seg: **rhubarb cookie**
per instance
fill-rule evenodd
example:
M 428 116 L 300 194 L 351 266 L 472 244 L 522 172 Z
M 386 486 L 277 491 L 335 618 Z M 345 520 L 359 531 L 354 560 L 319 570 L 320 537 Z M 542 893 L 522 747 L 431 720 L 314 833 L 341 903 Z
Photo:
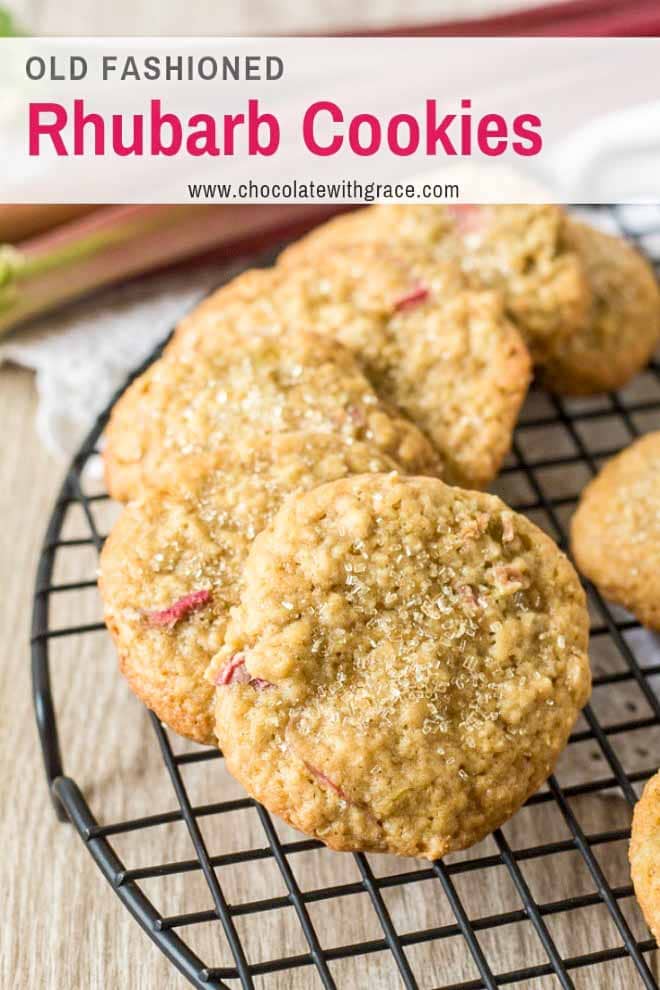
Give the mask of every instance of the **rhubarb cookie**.
M 565 238 L 566 216 L 559 207 L 550 205 L 453 206 L 400 204 L 375 206 L 335 218 L 317 229 L 285 251 L 280 263 L 297 264 L 331 249 L 365 241 L 389 245 L 400 251 L 407 246 L 423 247 L 435 257 L 452 260 L 460 265 L 471 287 L 478 289 L 499 289 L 504 294 L 507 311 L 523 334 L 535 361 L 542 363 L 558 341 L 568 337 L 588 319 L 591 296 L 584 266 L 573 247 Z
M 254 797 L 295 827 L 340 850 L 374 850 L 433 859 L 475 843 L 505 821 L 548 776 L 590 691 L 585 597 L 574 569 L 547 536 L 492 495 L 450 487 L 437 479 L 378 475 L 342 479 L 289 499 L 253 544 L 244 570 L 240 605 L 233 610 L 223 646 L 209 669 L 216 683 L 217 733 L 230 770 Z
M 606 464 L 597 477 L 585 487 L 572 522 L 572 549 L 578 567 L 608 598 L 630 610 L 645 626 L 660 630 L 660 432 L 654 432 L 638 440 Z
M 575 333 L 555 347 L 541 370 L 541 380 L 548 387 L 565 394 L 578 395 L 614 390 L 623 386 L 648 363 L 660 339 L 660 294 L 656 277 L 646 260 L 624 239 L 606 234 L 580 223 L 568 221 L 566 225 L 566 239 L 580 257 L 586 269 L 592 295 L 592 302 L 589 320 Z
M 629 853 L 632 880 L 636 896 L 648 926 L 656 939 L 660 942 L 660 771 L 646 783 L 641 797 L 634 810 Z
M 250 544 L 288 495 L 351 474 L 394 470 L 397 464 L 377 449 L 360 441 L 350 443 L 330 434 L 284 434 L 263 437 L 244 447 L 225 447 L 210 455 L 191 457 L 178 466 L 161 490 L 152 490 L 126 508 L 108 538 L 102 553 L 100 587 L 104 602 L 106 622 L 116 644 L 122 670 L 135 693 L 174 731 L 202 743 L 215 743 L 212 706 L 213 687 L 203 677 L 210 659 L 222 646 L 229 608 L 237 602 L 237 587 Z
M 222 347 L 225 328 L 244 333 L 280 333 L 292 328 L 305 328 L 339 341 L 353 352 L 378 395 L 400 409 L 429 436 L 445 463 L 445 480 L 468 487 L 485 487 L 494 478 L 511 444 L 513 429 L 529 383 L 531 368 L 528 351 L 519 333 L 504 313 L 500 293 L 469 290 L 465 277 L 456 263 L 433 260 L 427 252 L 398 252 L 373 244 L 349 246 L 295 267 L 246 273 L 203 304 L 180 326 L 169 352 L 212 356 Z
M 422 473 L 440 473 L 443 467 L 429 440 L 417 427 L 378 399 L 351 353 L 336 342 L 304 331 L 272 336 L 247 336 L 225 329 L 213 354 L 205 355 L 186 351 L 167 355 L 155 363 L 129 387 L 114 408 L 106 433 L 105 461 L 107 485 L 112 496 L 123 501 L 137 496 L 145 485 L 155 485 L 184 457 L 210 451 L 228 442 L 241 446 L 257 435 L 302 430 L 333 433 L 349 440 L 364 440 L 394 457 L 402 469 Z

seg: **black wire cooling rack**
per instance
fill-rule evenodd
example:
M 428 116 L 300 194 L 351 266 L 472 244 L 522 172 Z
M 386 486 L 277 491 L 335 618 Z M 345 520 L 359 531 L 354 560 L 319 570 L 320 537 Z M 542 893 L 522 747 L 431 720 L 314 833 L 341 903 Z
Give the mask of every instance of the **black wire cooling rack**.
M 50 519 L 37 573 L 32 634 L 34 703 L 49 786 L 59 819 L 70 820 L 115 893 L 164 954 L 198 990 L 229 987 L 392 987 L 473 990 L 503 986 L 657 988 L 655 941 L 649 937 L 634 901 L 625 859 L 631 811 L 643 782 L 657 770 L 660 710 L 652 679 L 660 675 L 660 644 L 628 615 L 606 603 L 594 587 L 587 585 L 592 621 L 591 640 L 594 692 L 556 773 L 513 820 L 473 850 L 431 864 L 366 855 L 335 854 L 285 828 L 249 798 L 218 792 L 215 802 L 195 804 L 186 776 L 196 764 L 222 760 L 218 751 L 183 746 L 150 714 L 155 746 L 171 784 L 170 803 L 143 816 L 114 818 L 103 807 L 108 777 L 123 786 L 122 768 L 113 765 L 91 787 L 95 811 L 74 778 L 65 774 L 57 730 L 68 713 L 56 712 L 53 693 L 67 676 L 60 667 L 80 637 L 105 636 L 102 622 L 54 624 L 54 602 L 95 587 L 95 557 L 104 542 L 97 512 L 110 501 L 104 490 L 91 491 L 87 478 L 108 413 L 101 415 L 70 467 Z M 587 400 L 564 400 L 533 389 L 496 490 L 516 508 L 547 529 L 566 549 L 567 523 L 582 486 L 606 458 L 646 430 L 660 428 L 660 363 L 654 363 L 622 392 Z M 660 263 L 660 208 L 614 207 L 593 210 L 595 222 L 624 233 Z M 256 923 L 258 933 L 276 911 L 296 929 L 298 950 L 262 959 L 246 937 L 246 922 Z M 167 902 L 167 882 L 191 883 L 194 877 L 205 881 L 206 908 L 173 913 Z M 159 859 L 154 833 L 175 823 L 186 830 L 195 855 L 185 859 Z M 59 556 L 84 550 L 88 567 L 57 583 Z M 235 850 L 233 814 L 251 814 L 255 826 L 245 847 Z M 195 949 L 195 929 L 211 925 L 211 945 L 223 950 L 221 961 Z M 118 840 L 131 835 L 140 851 L 137 866 L 126 865 L 116 849 Z M 65 536 L 71 512 L 81 513 L 87 531 L 73 538 Z M 243 898 L 235 898 L 227 878 L 231 869 L 242 871 Z M 358 901 L 374 921 L 365 938 L 356 913 Z M 298 864 L 314 852 L 318 858 L 302 884 Z M 502 947 L 519 952 L 511 966 L 501 972 Z M 519 823 L 525 814 L 537 816 L 532 840 Z M 607 925 L 612 937 L 595 945 L 590 939 Z M 213 822 L 218 852 L 210 850 L 207 823 Z M 586 880 L 575 890 L 565 880 L 581 873 Z M 566 934 L 583 930 L 578 952 Z M 203 771 L 221 778 L 222 764 L 213 763 Z M 82 744 L 93 749 L 102 741 L 91 737 Z M 332 914 L 335 944 L 327 944 Z M 77 737 L 89 730 L 84 721 L 76 726 Z M 59 645 L 57 667 L 52 655 L 55 640 Z

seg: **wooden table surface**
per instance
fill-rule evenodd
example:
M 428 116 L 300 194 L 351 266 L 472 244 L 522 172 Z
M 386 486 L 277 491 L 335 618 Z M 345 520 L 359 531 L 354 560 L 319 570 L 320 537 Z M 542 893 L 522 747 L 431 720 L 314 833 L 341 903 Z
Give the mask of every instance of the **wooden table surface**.
M 183 984 L 110 893 L 72 828 L 57 823 L 51 807 L 43 773 L 31 701 L 28 642 L 34 569 L 47 518 L 64 469 L 46 455 L 34 432 L 36 393 L 33 374 L 14 367 L 0 368 L 0 421 L 3 426 L 0 485 L 2 523 L 0 527 L 0 734 L 0 781 L 3 923 L 0 927 L 0 987 L 52 990 L 134 990 L 180 988 Z M 81 706 L 80 717 L 84 720 L 86 700 L 72 680 L 69 704 Z

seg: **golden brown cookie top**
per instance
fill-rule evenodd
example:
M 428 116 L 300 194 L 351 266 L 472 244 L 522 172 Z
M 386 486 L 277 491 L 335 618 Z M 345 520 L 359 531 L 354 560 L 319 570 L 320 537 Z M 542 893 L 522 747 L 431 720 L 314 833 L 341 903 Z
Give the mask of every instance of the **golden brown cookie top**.
M 191 455 L 208 452 L 229 442 L 240 444 L 257 435 L 303 430 L 334 433 L 348 440 L 364 440 L 396 458 L 402 469 L 433 473 L 443 470 L 429 440 L 410 422 L 380 401 L 360 370 L 352 354 L 336 342 L 305 331 L 291 332 L 277 336 L 246 336 L 228 329 L 222 331 L 221 342 L 212 355 L 200 355 L 195 352 L 173 352 L 156 362 L 128 388 L 114 408 L 106 433 L 105 464 L 109 490 L 118 500 L 135 497 L 145 485 L 158 485 L 162 472 L 168 472 L 176 461 Z
M 211 704 L 213 690 L 203 676 L 210 659 L 222 646 L 229 607 L 238 601 L 237 587 L 251 542 L 289 495 L 350 474 L 396 470 L 395 462 L 370 445 L 358 441 L 350 443 L 330 434 L 281 434 L 257 438 L 249 445 L 220 448 L 212 454 L 192 456 L 161 477 L 162 488 L 150 491 L 125 509 L 102 550 L 100 583 L 106 619 L 117 645 L 123 671 L 136 692 L 166 723 L 180 733 L 203 743 L 215 742 Z
M 217 726 L 229 767 L 252 794 L 291 823 L 336 848 L 374 849 L 433 858 L 473 843 L 506 819 L 548 775 L 589 692 L 590 677 L 586 652 L 588 623 L 582 589 L 570 564 L 546 535 L 495 497 L 448 487 L 435 479 L 380 475 L 345 479 L 289 500 L 253 545 L 244 573 L 240 606 L 233 610 L 224 645 L 208 672 L 217 684 Z
M 602 591 L 605 596 L 629 609 L 646 625 L 660 630 L 660 430 L 642 437 L 607 463 L 598 475 L 584 490 L 572 523 L 572 550 L 578 566 Z
M 591 301 L 591 294 L 583 265 L 565 236 L 565 214 L 558 206 L 517 204 L 493 206 L 421 204 L 394 204 L 375 206 L 344 215 L 321 226 L 286 250 L 280 264 L 298 264 L 332 248 L 360 242 L 373 241 L 400 249 L 409 245 L 423 247 L 436 257 L 458 263 L 472 288 L 497 289 L 503 292 L 507 310 L 523 334 L 535 360 L 541 362 L 557 340 L 566 338 L 587 321 Z
M 227 285 L 183 322 L 170 349 L 178 353 L 214 354 L 222 344 L 225 329 L 277 334 L 298 326 L 340 341 L 353 352 L 378 395 L 400 409 L 428 435 L 446 463 L 445 479 L 469 487 L 485 487 L 493 478 L 510 447 L 512 431 L 530 379 L 530 360 L 521 336 L 505 315 L 499 293 L 473 291 L 456 263 L 434 259 L 428 252 L 414 248 L 404 252 L 374 244 L 354 244 L 313 258 L 292 268 L 250 272 Z
M 646 260 L 623 238 L 607 234 L 575 221 L 567 220 L 565 226 L 565 238 L 579 256 L 586 271 L 592 296 L 589 318 L 583 327 L 560 346 L 554 347 L 542 370 L 541 379 L 545 385 L 564 394 L 579 395 L 614 390 L 623 386 L 647 364 L 660 339 L 660 293 L 655 275 Z

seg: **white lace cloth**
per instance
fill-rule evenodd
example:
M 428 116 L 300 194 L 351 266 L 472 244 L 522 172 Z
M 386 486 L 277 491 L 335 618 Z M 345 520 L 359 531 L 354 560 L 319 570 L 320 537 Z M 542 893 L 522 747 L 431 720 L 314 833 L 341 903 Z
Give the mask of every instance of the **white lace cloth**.
M 37 428 L 41 439 L 50 452 L 61 459 L 70 459 L 96 418 L 132 370 L 141 363 L 195 302 L 223 280 L 229 270 L 225 267 L 208 265 L 201 268 L 154 276 L 101 293 L 39 320 L 32 328 L 17 331 L 0 344 L 0 361 L 11 361 L 35 370 L 38 395 Z

